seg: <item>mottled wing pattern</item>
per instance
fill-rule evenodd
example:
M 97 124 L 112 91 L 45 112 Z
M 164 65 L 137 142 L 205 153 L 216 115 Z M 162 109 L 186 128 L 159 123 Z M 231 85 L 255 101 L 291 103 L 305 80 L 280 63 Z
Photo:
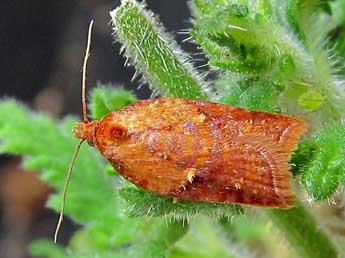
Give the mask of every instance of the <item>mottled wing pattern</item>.
M 198 101 L 169 98 L 140 101 L 106 117 L 101 121 L 97 132 L 98 146 L 100 150 L 123 176 L 138 186 L 153 192 L 182 199 L 210 201 L 214 202 L 237 203 L 274 207 L 290 207 L 293 203 L 293 194 L 291 190 L 288 160 L 295 149 L 300 136 L 306 129 L 306 124 L 302 120 L 272 113 L 256 112 L 205 101 Z
M 192 167 L 201 147 L 201 137 L 196 137 L 192 131 L 190 124 L 196 125 L 200 125 L 204 123 L 205 117 L 199 112 L 196 106 L 183 104 L 182 100 L 176 99 L 152 99 L 154 100 L 140 101 L 135 103 L 120 111 L 111 113 L 100 122 L 96 138 L 101 140 L 96 144 L 100 150 L 124 177 L 141 187 L 157 193 L 165 194 L 186 184 L 194 171 L 186 169 Z M 118 136 L 123 134 L 123 138 Z

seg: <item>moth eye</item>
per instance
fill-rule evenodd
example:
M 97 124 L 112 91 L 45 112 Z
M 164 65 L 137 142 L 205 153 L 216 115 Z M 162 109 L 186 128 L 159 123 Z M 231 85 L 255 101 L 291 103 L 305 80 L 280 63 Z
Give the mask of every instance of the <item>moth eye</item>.
M 90 141 L 87 141 L 88 145 L 92 147 L 94 147 L 94 143 Z

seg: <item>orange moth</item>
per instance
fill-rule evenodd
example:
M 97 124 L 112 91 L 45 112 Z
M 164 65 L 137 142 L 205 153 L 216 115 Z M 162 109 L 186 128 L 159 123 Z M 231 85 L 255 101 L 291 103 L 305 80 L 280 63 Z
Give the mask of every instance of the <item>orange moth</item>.
M 139 101 L 96 121 L 88 121 L 85 96 L 86 74 L 86 67 L 90 47 L 92 22 L 91 21 L 85 59 L 83 69 L 82 96 L 84 121 L 76 124 L 74 134 L 80 141 L 71 162 L 66 183 L 60 217 L 55 236 L 56 241 L 57 233 L 62 221 L 66 192 L 74 162 L 81 144 L 85 140 L 94 145 L 122 176 L 139 187 L 154 193 L 179 199 L 186 200 L 242 204 L 274 208 L 291 208 L 294 204 L 294 196 L 291 186 L 291 175 L 288 162 L 297 145 L 299 138 L 307 129 L 307 124 L 303 120 L 285 115 L 263 112 L 252 111 L 208 101 L 173 98 L 160 98 Z

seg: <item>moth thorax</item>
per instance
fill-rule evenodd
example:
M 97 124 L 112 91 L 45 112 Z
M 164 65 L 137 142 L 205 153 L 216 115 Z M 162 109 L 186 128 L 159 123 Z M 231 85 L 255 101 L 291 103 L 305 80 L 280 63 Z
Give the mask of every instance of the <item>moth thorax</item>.
M 94 121 L 90 122 L 78 122 L 74 127 L 73 132 L 75 136 L 76 137 L 87 141 L 91 143 L 95 143 L 95 137 L 98 126 L 99 121 Z

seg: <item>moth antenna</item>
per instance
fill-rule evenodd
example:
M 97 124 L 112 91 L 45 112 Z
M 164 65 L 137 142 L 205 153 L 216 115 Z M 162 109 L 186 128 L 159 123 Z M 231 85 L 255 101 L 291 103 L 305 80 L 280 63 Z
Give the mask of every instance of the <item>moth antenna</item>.
M 86 80 L 87 66 L 88 60 L 90 56 L 91 40 L 92 30 L 93 24 L 93 20 L 92 20 L 89 25 L 88 35 L 87 44 L 84 60 L 82 74 L 82 104 L 83 120 L 85 123 L 89 123 L 89 121 L 87 117 L 87 111 L 86 92 Z
M 84 139 L 82 139 L 78 144 L 72 157 L 72 159 L 69 165 L 64 188 L 63 193 L 63 197 L 61 206 L 59 219 L 57 224 L 54 236 L 54 243 L 58 242 L 57 241 L 58 235 L 62 222 L 63 222 L 63 218 L 65 206 L 66 201 L 67 191 L 70 181 L 74 164 L 77 156 L 79 152 L 81 146 L 84 141 Z

